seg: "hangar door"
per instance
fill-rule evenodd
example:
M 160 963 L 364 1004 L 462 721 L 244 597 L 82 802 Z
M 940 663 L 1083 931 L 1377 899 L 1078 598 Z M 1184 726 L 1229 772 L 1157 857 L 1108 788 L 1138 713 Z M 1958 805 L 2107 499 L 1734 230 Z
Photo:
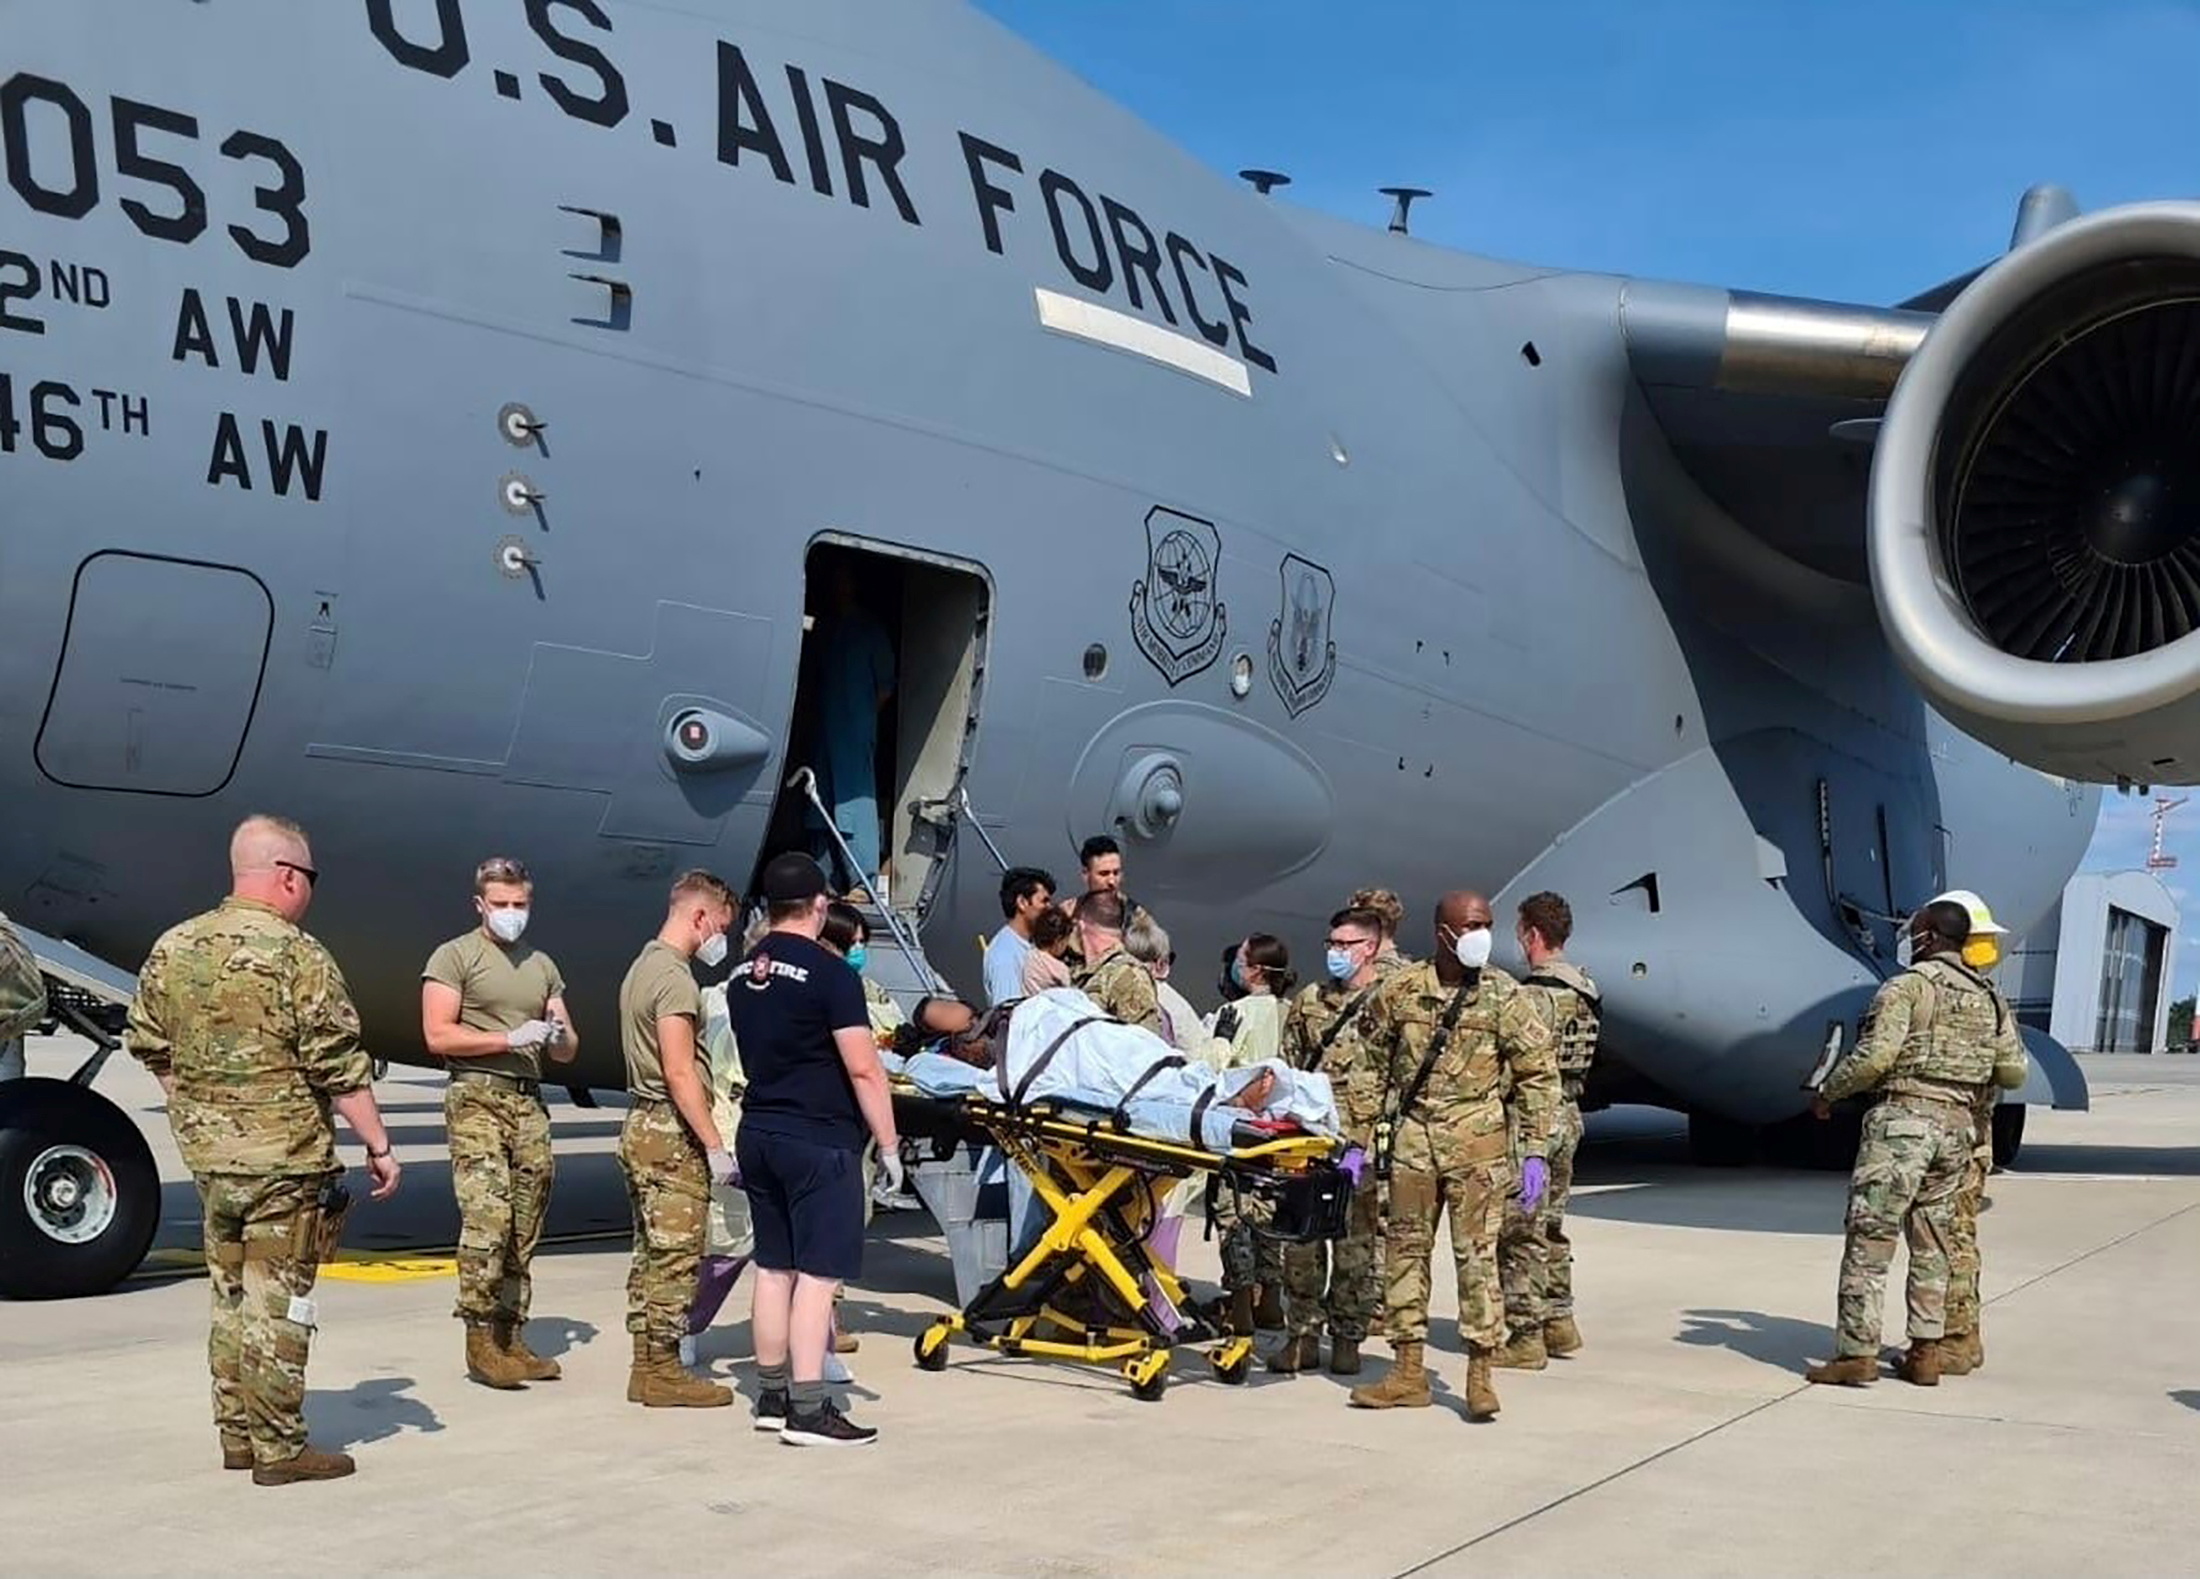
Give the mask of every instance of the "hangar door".
M 78 569 L 60 659 L 35 755 L 46 776 L 68 787 L 186 796 L 210 795 L 225 785 L 236 767 L 256 704 L 272 629 L 272 601 L 259 578 L 237 568 L 109 550 L 88 558 Z

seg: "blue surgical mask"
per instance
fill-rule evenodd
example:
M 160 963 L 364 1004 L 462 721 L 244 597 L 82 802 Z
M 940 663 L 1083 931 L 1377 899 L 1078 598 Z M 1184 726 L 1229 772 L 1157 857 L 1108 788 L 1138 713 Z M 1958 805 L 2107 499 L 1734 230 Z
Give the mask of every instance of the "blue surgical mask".
M 859 943 L 850 948 L 846 955 L 846 962 L 859 974 L 864 970 L 868 956 L 867 945 Z
M 1249 991 L 1245 973 L 1244 963 L 1242 957 L 1233 957 L 1230 966 L 1230 981 L 1239 991 Z
M 1330 977 L 1337 982 L 1346 982 L 1355 974 L 1351 950 L 1331 948 L 1325 953 L 1325 967 Z

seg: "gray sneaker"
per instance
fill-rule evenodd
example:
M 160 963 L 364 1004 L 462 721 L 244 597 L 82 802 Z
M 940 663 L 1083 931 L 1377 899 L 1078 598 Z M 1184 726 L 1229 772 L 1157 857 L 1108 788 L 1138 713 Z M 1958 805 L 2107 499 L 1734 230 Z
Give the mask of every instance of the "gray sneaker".
M 788 1425 L 789 1395 L 785 1390 L 768 1390 L 760 1393 L 754 1409 L 753 1428 L 759 1432 L 783 1430 Z

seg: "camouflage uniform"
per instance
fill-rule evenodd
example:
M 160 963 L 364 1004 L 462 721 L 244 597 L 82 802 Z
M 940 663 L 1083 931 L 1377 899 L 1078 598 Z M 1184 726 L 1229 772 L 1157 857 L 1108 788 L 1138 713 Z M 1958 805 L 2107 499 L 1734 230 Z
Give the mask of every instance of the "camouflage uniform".
M 1382 1248 L 1378 1187 L 1371 1170 L 1364 1174 L 1350 1206 L 1346 1236 L 1334 1242 L 1285 1246 L 1284 1255 L 1289 1333 L 1294 1337 L 1318 1337 L 1325 1324 L 1333 1340 L 1363 1342 L 1380 1300 Z M 1358 1036 L 1359 1009 L 1365 1007 L 1363 989 L 1330 982 L 1310 984 L 1294 998 L 1283 1031 L 1283 1058 L 1297 1069 L 1318 1069 L 1332 1081 L 1345 1137 L 1370 1148 L 1384 1098 L 1384 1068 Z
M 21 1078 L 25 1072 L 24 1038 L 44 1021 L 48 1010 L 42 971 L 28 946 L 24 944 L 4 915 L 0 913 L 0 1081 Z
M 1509 1079 L 1522 1156 L 1543 1156 L 1560 1094 L 1555 1036 L 1531 1000 L 1502 969 L 1484 967 L 1443 1050 L 1409 1110 L 1395 1117 L 1385 1254 L 1385 1325 L 1392 1344 L 1425 1342 L 1433 1249 L 1438 1218 L 1450 1210 L 1462 1336 L 1474 1352 L 1492 1351 L 1504 1341 L 1503 1305 L 1495 1258 L 1505 1202 L 1513 1183 L 1506 1091 Z M 1443 982 L 1430 962 L 1391 975 L 1361 1014 L 1360 1039 L 1385 1068 L 1386 1101 L 1397 1102 L 1412 1081 L 1448 1012 L 1455 990 Z
M 1949 1287 L 1946 1306 L 1946 1330 L 1949 1335 L 1974 1334 L 1979 1328 L 1981 1260 L 1978 1233 L 1978 1219 L 1992 1158 L 1992 1117 L 1995 1093 L 1983 1099 L 1974 1116 L 1973 1148 L 1955 1197 L 1949 1243 Z
M 165 932 L 148 955 L 129 1016 L 125 1045 L 151 1072 L 174 1079 L 168 1120 L 201 1197 L 212 1308 L 209 1354 L 215 1419 L 226 1449 L 246 1446 L 263 1469 L 295 1457 L 305 1446 L 305 1373 L 315 1314 L 310 1295 L 318 1270 L 310 1244 L 318 1224 L 317 1193 L 337 1172 L 331 1098 L 370 1085 L 371 1064 L 361 1045 L 357 1015 L 340 972 L 324 946 L 262 903 L 236 897 Z
M 1163 1025 L 1152 974 L 1117 945 L 1096 961 L 1078 970 L 1072 980 L 1103 1012 L 1124 1023 L 1139 1026 L 1162 1036 Z
M 555 1174 L 550 1121 L 539 1091 L 541 1050 L 529 1048 L 448 1060 L 452 1078 L 444 1100 L 454 1192 L 461 1219 L 455 1316 L 467 1322 L 509 1322 L 523 1328 L 531 1305 L 531 1262 L 541 1237 Z M 423 977 L 459 994 L 458 1024 L 472 1031 L 500 1034 L 547 1015 L 550 1002 L 563 996 L 566 983 L 551 957 L 529 943 L 502 944 L 473 931 L 438 946 L 423 969 Z
M 1539 1011 L 1556 1036 L 1562 1098 L 1553 1119 L 1547 1150 L 1548 1183 L 1534 1213 L 1524 1212 L 1518 1199 L 1509 1199 L 1498 1251 L 1508 1324 L 1515 1336 L 1537 1332 L 1546 1324 L 1572 1317 L 1572 1249 L 1562 1227 L 1583 1127 L 1579 1101 L 1597 1045 L 1599 998 L 1592 979 L 1561 955 L 1552 955 L 1521 984 L 1523 993 L 1538 1001 Z M 1516 1162 L 1522 1154 L 1514 1124 Z
M 647 944 L 622 983 L 618 1002 L 631 1105 L 620 1131 L 617 1153 L 627 1184 L 634 1229 L 628 1284 L 627 1330 L 665 1355 L 676 1354 L 697 1289 L 700 1261 L 706 1247 L 711 1184 L 705 1152 L 672 1103 L 664 1080 L 658 1021 L 683 1016 L 701 1027 L 702 999 L 687 958 L 656 939 Z
M 1828 1073 L 1818 1093 L 1828 1102 L 1873 1089 L 1883 1096 L 1867 1115 L 1852 1178 L 1838 1297 L 1838 1357 L 1876 1356 L 1881 1348 L 1884 1281 L 1898 1232 L 1909 1242 L 1907 1331 L 1912 1341 L 1937 1340 L 1945 1333 L 1955 1198 L 1974 1150 L 1975 1114 L 1990 1088 L 2021 1086 L 2027 1065 L 2014 1018 L 1989 984 L 1949 955 L 1937 955 L 1885 983 L 1874 997 L 1857 1046 Z

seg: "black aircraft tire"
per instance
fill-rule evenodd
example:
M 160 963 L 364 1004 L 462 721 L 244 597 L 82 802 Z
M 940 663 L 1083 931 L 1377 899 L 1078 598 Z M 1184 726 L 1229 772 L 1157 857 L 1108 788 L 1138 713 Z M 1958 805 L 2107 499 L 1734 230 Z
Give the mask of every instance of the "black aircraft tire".
M 1725 1117 L 1698 1111 L 1688 1116 L 1688 1146 L 1691 1161 L 1698 1166 L 1728 1168 L 1748 1166 L 1755 1158 L 1757 1135 L 1754 1127 Z
M 107 1099 L 65 1080 L 28 1078 L 0 1084 L 0 1297 L 23 1300 L 74 1297 L 108 1291 L 138 1266 L 150 1245 L 160 1218 L 161 1188 L 152 1153 L 132 1120 Z
M 1992 1117 L 1992 1156 L 1995 1167 L 2007 1167 L 2013 1164 L 2021 1153 L 2028 1109 L 2024 1104 L 2004 1103 L 1994 1109 Z

